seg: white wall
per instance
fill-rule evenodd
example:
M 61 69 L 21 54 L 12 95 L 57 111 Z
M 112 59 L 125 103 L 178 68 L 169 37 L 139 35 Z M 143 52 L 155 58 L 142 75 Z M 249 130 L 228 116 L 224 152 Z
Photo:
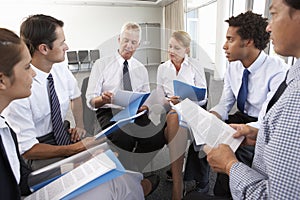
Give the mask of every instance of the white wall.
M 66 42 L 69 46 L 70 50 L 89 49 L 93 49 L 110 42 L 108 42 L 111 38 L 119 34 L 122 25 L 127 21 L 134 21 L 140 23 L 158 23 L 162 24 L 162 7 L 155 8 L 151 7 L 122 7 L 79 5 L 57 5 L 53 3 L 42 3 L 42 1 L 38 2 L 24 3 L 24 1 L 16 3 L 18 1 L 11 2 L 8 0 L 0 0 L 0 5 L 1 9 L 0 16 L 0 27 L 5 27 L 19 33 L 19 27 L 24 18 L 33 14 L 43 14 L 50 15 L 64 21 L 65 23 L 64 29 L 66 38 Z

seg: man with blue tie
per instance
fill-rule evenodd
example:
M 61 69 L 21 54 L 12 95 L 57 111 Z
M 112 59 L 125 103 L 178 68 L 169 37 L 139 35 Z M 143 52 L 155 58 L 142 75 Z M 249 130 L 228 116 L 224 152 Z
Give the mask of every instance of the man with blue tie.
M 220 100 L 218 104 L 209 111 L 227 123 L 245 124 L 253 122 L 257 122 L 259 115 L 264 117 L 268 103 L 276 91 L 278 87 L 284 78 L 287 66 L 284 62 L 277 58 L 268 56 L 263 50 L 266 48 L 269 41 L 269 34 L 265 31 L 267 24 L 267 19 L 250 11 L 231 18 L 225 21 L 229 24 L 226 36 L 226 41 L 223 47 L 225 51 L 229 63 L 225 74 L 223 92 Z M 228 176 L 224 174 L 218 174 L 214 191 L 215 195 L 220 196 L 230 196 L 228 180 Z M 242 162 L 250 166 L 252 162 L 254 153 L 254 146 L 240 146 L 236 153 L 237 158 Z M 237 103 L 238 111 L 233 114 L 229 114 L 235 103 Z

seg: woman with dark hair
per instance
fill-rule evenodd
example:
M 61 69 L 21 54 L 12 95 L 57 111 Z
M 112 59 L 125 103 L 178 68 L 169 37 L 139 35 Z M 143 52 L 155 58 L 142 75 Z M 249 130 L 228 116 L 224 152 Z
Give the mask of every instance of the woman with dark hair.
M 0 27 L 0 107 L 0 114 L 8 105 L 12 100 L 28 97 L 31 93 L 32 78 L 35 74 L 30 65 L 31 57 L 27 47 L 17 35 L 11 31 Z M 0 183 L 0 188 L 1 198 L 6 199 L 20 199 L 21 194 L 24 195 L 30 193 L 27 183 L 27 178 L 30 171 L 20 156 L 16 136 L 3 117 L 1 115 L 0 122 L 0 174 L 1 178 Z

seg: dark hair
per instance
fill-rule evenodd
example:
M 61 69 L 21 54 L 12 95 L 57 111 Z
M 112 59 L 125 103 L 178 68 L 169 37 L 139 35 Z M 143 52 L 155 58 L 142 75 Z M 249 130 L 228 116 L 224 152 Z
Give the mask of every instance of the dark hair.
M 268 24 L 267 19 L 258 14 L 256 14 L 250 11 L 247 11 L 247 12 L 239 14 L 239 15 L 235 17 L 231 17 L 227 20 L 224 22 L 228 22 L 229 26 L 238 27 L 239 27 L 238 31 L 237 32 L 239 36 L 243 39 L 253 39 L 255 47 L 261 50 L 265 49 L 266 48 L 269 41 L 270 33 L 266 32 L 266 28 Z
M 300 10 L 300 1 L 298 0 L 284 0 L 284 4 L 285 3 L 292 8 L 297 9 L 295 10 Z
M 55 32 L 57 27 L 63 27 L 64 24 L 63 21 L 53 18 L 53 17 L 41 14 L 37 14 L 39 15 L 34 15 L 30 16 L 21 24 L 20 33 L 21 38 L 23 39 L 27 46 L 30 52 L 31 56 L 32 56 L 34 52 L 38 47 L 41 44 L 46 44 L 51 50 L 53 47 L 53 42 L 57 39 L 56 32 Z
M 0 72 L 3 72 L 6 76 L 11 77 L 13 72 L 13 68 L 17 63 L 21 61 L 22 57 L 21 56 L 22 51 L 24 47 L 22 44 L 22 40 L 13 32 L 9 30 L 4 28 L 0 28 Z

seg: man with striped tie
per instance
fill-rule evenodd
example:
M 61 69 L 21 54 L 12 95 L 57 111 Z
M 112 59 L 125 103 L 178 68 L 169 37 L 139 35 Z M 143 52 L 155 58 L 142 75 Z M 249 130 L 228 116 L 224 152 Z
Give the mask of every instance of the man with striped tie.
M 4 112 L 5 117 L 15 131 L 18 137 L 20 152 L 27 161 L 31 168 L 35 170 L 66 157 L 85 150 L 87 146 L 97 144 L 92 137 L 88 137 L 82 140 L 81 139 L 86 133 L 83 125 L 81 93 L 77 85 L 76 79 L 68 69 L 67 65 L 57 64 L 65 60 L 65 53 L 68 49 L 63 30 L 63 22 L 49 16 L 41 15 L 29 16 L 22 24 L 20 34 L 30 51 L 32 58 L 31 64 L 33 69 L 37 75 L 33 78 L 32 94 L 29 98 L 18 100 L 12 103 Z M 69 107 L 70 103 L 75 122 L 75 128 L 66 128 L 63 123 Z

